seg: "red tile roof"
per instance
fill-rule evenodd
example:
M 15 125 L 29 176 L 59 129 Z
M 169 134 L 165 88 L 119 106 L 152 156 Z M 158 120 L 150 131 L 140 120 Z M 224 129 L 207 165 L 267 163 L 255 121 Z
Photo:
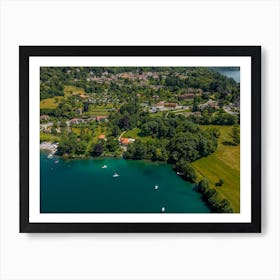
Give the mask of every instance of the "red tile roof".
M 120 140 L 122 144 L 126 145 L 129 144 L 129 138 L 121 138 Z

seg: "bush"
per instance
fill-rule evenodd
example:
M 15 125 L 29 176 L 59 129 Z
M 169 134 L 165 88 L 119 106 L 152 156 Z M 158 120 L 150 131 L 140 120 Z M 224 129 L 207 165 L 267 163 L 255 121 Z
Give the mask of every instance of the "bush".
M 224 184 L 224 180 L 222 179 L 220 179 L 219 182 L 218 182 L 214 185 L 218 186 L 222 186 Z

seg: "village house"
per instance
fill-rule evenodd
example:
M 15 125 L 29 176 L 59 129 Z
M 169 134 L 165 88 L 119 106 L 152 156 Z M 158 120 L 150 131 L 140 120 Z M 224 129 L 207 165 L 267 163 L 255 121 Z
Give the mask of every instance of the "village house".
M 85 122 L 85 120 L 84 119 L 74 118 L 75 119 L 71 119 L 70 122 L 72 124 L 80 124 Z
M 194 96 L 196 96 L 192 93 L 186 93 L 188 94 L 183 94 L 180 96 L 179 97 L 180 100 L 190 100 L 194 99 Z
M 40 118 L 40 120 L 45 120 L 45 121 L 49 120 L 49 116 L 47 115 L 41 115 Z
M 51 133 L 51 128 L 53 127 L 49 126 L 48 127 L 44 127 L 41 129 L 39 130 L 41 130 L 45 133 Z
M 99 140 L 102 140 L 106 141 L 106 135 L 104 134 L 100 134 L 98 137 Z
M 208 107 L 216 109 L 219 109 L 219 106 L 217 101 L 213 101 L 211 98 L 210 100 L 203 104 L 199 105 L 199 108 L 203 110 L 204 109 Z
M 164 104 L 165 107 L 176 108 L 178 104 L 176 103 L 167 102 L 165 103 Z
M 157 107 L 163 107 L 165 103 L 164 101 L 161 101 L 157 103 L 156 106 Z
M 128 79 L 131 77 L 131 74 L 127 73 L 121 73 L 119 76 L 121 77 L 119 78 Z
M 83 99 L 85 99 L 89 97 L 85 94 L 80 94 L 79 97 Z
M 120 138 L 120 141 L 121 145 L 126 146 L 130 144 L 131 143 L 135 142 L 135 139 L 131 138 Z

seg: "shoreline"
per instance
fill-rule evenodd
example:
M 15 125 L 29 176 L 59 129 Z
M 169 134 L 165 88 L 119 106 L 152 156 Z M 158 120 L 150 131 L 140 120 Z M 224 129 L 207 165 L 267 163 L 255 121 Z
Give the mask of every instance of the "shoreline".
M 154 161 L 147 159 L 138 160 L 130 159 L 126 159 L 125 157 L 121 156 L 111 156 L 107 155 L 96 157 L 90 156 L 79 156 L 71 157 L 60 155 L 53 153 L 52 155 L 63 159 L 66 160 L 100 160 L 109 159 L 122 160 L 134 162 L 145 162 L 150 164 L 154 164 L 161 165 L 166 164 L 172 167 L 172 164 L 162 161 Z M 50 151 L 49 149 L 44 149 L 40 147 L 40 150 L 41 152 Z M 173 167 L 172 169 L 174 170 Z
M 58 142 L 49 142 L 45 141 L 41 143 L 40 144 L 40 150 L 45 151 L 49 151 L 48 157 L 52 157 L 56 154 L 58 146 Z
M 197 189 L 198 185 L 198 181 L 192 182 L 187 180 L 181 175 L 179 175 L 173 165 L 167 162 L 158 161 L 154 161 L 146 159 L 140 160 L 126 159 L 123 157 L 102 156 L 98 157 L 89 156 L 85 157 L 77 157 L 71 158 L 59 155 L 52 154 L 52 156 L 47 156 L 48 159 L 50 159 L 54 156 L 61 158 L 66 161 L 87 160 L 92 161 L 90 160 L 98 161 L 102 161 L 107 159 L 110 160 L 123 160 L 129 162 L 139 162 L 147 164 L 156 166 L 163 165 L 167 165 L 171 169 L 174 174 L 182 179 L 185 183 L 193 185 L 192 186 L 192 190 L 197 193 L 200 193 L 202 202 L 206 205 L 208 209 L 212 212 L 215 210 L 212 204 L 204 198 L 203 193 L 199 192 Z M 42 151 L 46 151 L 48 149 L 41 149 Z

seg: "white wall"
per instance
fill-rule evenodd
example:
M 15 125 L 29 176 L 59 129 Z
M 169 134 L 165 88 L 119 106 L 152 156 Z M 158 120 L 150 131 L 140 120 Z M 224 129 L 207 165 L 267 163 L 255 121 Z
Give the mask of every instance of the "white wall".
M 279 139 L 279 46 L 279 1 L 266 0 L 252 1 L 248 0 L 192 1 L 122 1 L 48 1 L 14 1 L 0 0 L 0 32 L 1 52 L 0 113 L 1 141 L 0 162 L 1 166 L 0 185 L 0 279 L 6 279 L 183 279 L 280 279 L 279 216 Z M 18 119 L 18 45 L 30 45 L 48 45 L 194 45 L 262 45 L 263 49 L 262 85 L 263 129 L 263 234 L 18 234 L 19 228 Z

